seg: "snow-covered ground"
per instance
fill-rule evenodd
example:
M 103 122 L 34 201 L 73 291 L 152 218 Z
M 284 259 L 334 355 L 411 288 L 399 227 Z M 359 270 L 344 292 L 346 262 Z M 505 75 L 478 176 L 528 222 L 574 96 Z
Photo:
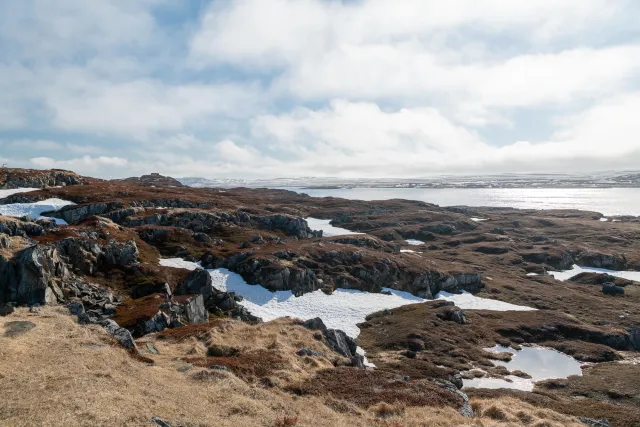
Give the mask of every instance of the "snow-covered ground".
M 21 217 L 28 216 L 34 219 L 42 218 L 40 217 L 43 212 L 58 210 L 65 206 L 74 204 L 75 203 L 56 198 L 52 198 L 33 203 L 20 203 L 0 205 L 0 215 L 16 217 Z M 19 188 L 21 189 L 0 190 L 0 198 L 4 198 L 16 193 L 29 192 L 39 190 L 36 188 Z M 63 219 L 54 218 L 57 224 L 67 224 Z
M 405 241 L 407 244 L 416 246 L 423 245 L 425 242 L 419 240 L 413 239 L 406 239 Z
M 0 215 L 16 217 L 21 217 L 28 216 L 34 219 L 41 218 L 41 214 L 44 212 L 58 210 L 65 206 L 75 204 L 61 199 L 53 198 L 33 203 L 18 203 L 14 204 L 0 205 Z M 58 224 L 66 224 L 65 220 L 54 218 Z
M 354 232 L 343 228 L 331 226 L 330 221 L 332 220 L 325 220 L 309 217 L 305 218 L 305 219 L 312 230 L 323 230 L 323 237 L 329 237 L 343 235 L 363 234 L 364 233 Z
M 640 281 L 640 271 L 618 271 L 599 268 L 587 267 L 581 267 L 577 265 L 573 265 L 572 269 L 558 272 L 553 272 L 551 271 L 548 273 L 558 280 L 564 281 L 580 273 L 585 272 L 606 273 L 610 275 L 630 280 Z
M 502 301 L 478 297 L 468 292 L 464 291 L 460 294 L 454 294 L 442 291 L 435 298 L 454 302 L 456 306 L 460 307 L 461 309 L 474 310 L 512 311 L 531 311 L 536 309 L 534 308 L 507 303 Z
M 329 328 L 341 329 L 350 336 L 356 338 L 359 333 L 358 323 L 362 323 L 367 315 L 379 311 L 414 303 L 424 302 L 426 300 L 404 292 L 385 288 L 391 295 L 380 293 L 370 293 L 356 290 L 336 289 L 332 295 L 326 295 L 320 290 L 295 297 L 291 291 L 282 291 L 272 292 L 259 285 L 248 285 L 241 276 L 226 269 L 209 270 L 215 289 L 234 292 L 244 297 L 243 305 L 253 314 L 267 321 L 286 316 L 299 318 L 304 320 L 320 317 Z M 529 307 L 515 305 L 496 300 L 477 297 L 465 291 L 461 296 L 441 291 L 436 298 L 452 301 L 461 309 L 479 309 L 500 311 L 517 310 L 536 310 Z M 160 265 L 193 270 L 198 268 L 198 264 L 180 259 L 160 259 Z
M 371 313 L 400 306 L 424 301 L 424 299 L 416 297 L 408 293 L 387 289 L 392 294 L 373 293 L 344 289 L 336 289 L 332 295 L 327 295 L 320 290 L 295 297 L 291 291 L 282 291 L 272 292 L 259 285 L 248 285 L 241 276 L 226 269 L 209 270 L 215 288 L 222 291 L 232 291 L 244 297 L 242 304 L 253 314 L 267 321 L 287 316 L 304 320 L 320 317 L 328 327 L 342 330 L 348 335 L 354 338 L 358 336 L 360 331 L 356 325 L 365 321 L 365 317 Z M 198 264 L 185 262 L 180 259 L 161 259 L 161 265 L 182 268 L 196 269 Z
M 470 219 L 475 222 L 479 222 L 486 221 L 488 220 L 484 218 L 472 217 Z
M 21 193 L 30 192 L 39 190 L 39 188 L 19 188 L 17 189 L 0 189 L 0 199 L 7 197 L 14 194 Z

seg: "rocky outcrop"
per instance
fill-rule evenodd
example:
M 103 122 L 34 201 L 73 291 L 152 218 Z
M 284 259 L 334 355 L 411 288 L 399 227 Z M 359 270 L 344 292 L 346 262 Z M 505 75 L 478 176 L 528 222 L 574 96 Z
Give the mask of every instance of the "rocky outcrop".
M 171 177 L 163 176 L 158 173 L 152 173 L 148 175 L 144 175 L 140 177 L 132 177 L 124 179 L 113 180 L 113 181 L 144 186 L 157 187 L 183 187 L 183 185 L 177 180 Z
M 316 330 L 322 333 L 326 345 L 337 353 L 351 360 L 351 365 L 362 368 L 364 367 L 364 357 L 357 353 L 357 344 L 353 339 L 340 330 L 327 328 L 321 318 L 314 318 L 303 322 L 303 326 L 310 330 Z
M 624 254 L 607 254 L 590 251 L 588 252 L 583 252 L 576 255 L 575 260 L 576 264 L 585 267 L 591 267 L 615 270 L 625 270 L 628 266 L 628 260 Z
M 10 236 L 19 236 L 23 237 L 40 236 L 45 235 L 45 227 L 40 222 L 26 221 L 20 219 L 0 216 L 0 233 Z
M 0 169 L 0 189 L 35 188 L 39 188 L 85 184 L 89 181 L 72 172 L 61 170 L 41 170 L 19 169 Z
M 0 277 L 4 278 L 0 284 L 0 302 L 11 302 L 21 305 L 56 303 L 66 301 L 67 297 L 62 290 L 70 279 L 74 279 L 74 273 L 85 275 L 92 275 L 102 268 L 125 267 L 131 266 L 137 263 L 138 255 L 137 247 L 134 241 L 120 242 L 113 240 L 104 245 L 100 245 L 96 241 L 86 238 L 67 238 L 51 244 L 40 244 L 32 246 L 19 252 L 11 259 L 0 257 Z

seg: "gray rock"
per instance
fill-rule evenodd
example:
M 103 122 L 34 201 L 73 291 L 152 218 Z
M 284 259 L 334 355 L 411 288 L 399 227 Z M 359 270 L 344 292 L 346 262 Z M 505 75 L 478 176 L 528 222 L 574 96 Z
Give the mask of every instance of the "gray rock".
M 101 324 L 109 334 L 117 340 L 125 349 L 130 350 L 134 350 L 137 354 L 138 350 L 133 338 L 130 332 L 126 329 L 121 327 L 114 321 L 109 319 L 101 322 Z
M 612 427 L 612 425 L 606 420 L 593 419 L 584 417 L 578 417 L 581 422 L 591 427 Z
M 606 295 L 612 295 L 610 296 L 620 295 L 624 295 L 625 291 L 625 289 L 612 283 L 606 283 L 602 285 L 602 293 Z
M 295 352 L 299 356 L 306 356 L 325 357 L 324 353 L 315 351 L 307 348 L 302 348 Z
M 146 347 L 149 352 L 153 354 L 159 354 L 159 352 L 156 347 L 155 347 L 153 343 L 148 343 L 150 342 L 146 343 Z
M 16 309 L 12 305 L 4 303 L 3 303 L 1 304 L 0 305 L 0 316 L 6 316 L 14 312 L 15 310 Z
M 208 312 L 206 308 L 205 308 L 203 295 L 198 295 L 195 297 L 190 299 L 188 303 L 186 304 L 185 309 L 187 320 L 192 324 L 197 324 L 206 323 L 208 320 Z
M 11 321 L 13 322 L 8 322 L 4 324 L 5 330 L 4 336 L 10 338 L 14 338 L 24 334 L 37 326 L 34 323 L 29 321 Z
M 328 329 L 325 333 L 326 344 L 335 351 L 340 354 L 350 359 L 351 358 L 356 355 L 357 346 L 354 340 L 348 336 L 343 331 L 334 329 Z
M 199 268 L 191 272 L 182 285 L 181 285 L 175 290 L 176 295 L 198 294 L 202 294 L 206 297 L 212 294 L 213 290 L 212 280 L 208 271 Z
M 158 417 L 152 417 L 152 422 L 154 422 L 157 426 L 162 427 L 172 427 L 169 423 Z

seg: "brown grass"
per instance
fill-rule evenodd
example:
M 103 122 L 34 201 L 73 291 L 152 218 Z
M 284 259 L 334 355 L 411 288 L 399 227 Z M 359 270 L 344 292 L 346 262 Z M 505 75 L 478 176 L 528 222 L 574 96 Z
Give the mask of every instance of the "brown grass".
M 151 418 L 157 416 L 174 425 L 237 427 L 287 425 L 299 427 L 432 426 L 447 427 L 460 426 L 491 427 L 496 423 L 488 418 L 464 419 L 452 408 L 432 407 L 407 407 L 404 413 L 382 420 L 372 411 L 350 408 L 349 404 L 319 396 L 291 396 L 276 388 L 269 388 L 248 384 L 230 372 L 193 368 L 186 372 L 178 371 L 186 364 L 175 357 L 190 348 L 190 340 L 178 343 L 170 340 L 154 341 L 160 353 L 154 356 L 155 365 L 151 366 L 131 358 L 123 349 L 111 345 L 108 335 L 98 326 L 79 326 L 65 309 L 45 307 L 40 314 L 32 314 L 23 308 L 7 318 L 0 318 L 0 393 L 3 397 L 0 403 L 0 425 L 9 427 L 46 426 L 152 426 Z M 283 321 L 257 327 L 253 333 L 260 345 L 272 343 L 276 334 L 276 350 L 289 347 L 298 339 L 306 340 L 305 331 L 291 331 L 291 325 Z M 252 344 L 242 340 L 251 335 L 251 326 L 230 322 L 221 331 L 215 326 L 210 339 L 221 344 L 250 349 Z M 16 338 L 3 337 L 5 322 L 27 319 L 36 324 L 35 328 Z M 549 411 L 543 411 L 551 424 L 578 427 L 571 419 Z M 528 411 L 529 407 L 516 399 L 506 403 L 509 415 L 518 410 Z M 496 402 L 480 400 L 475 405 L 492 405 Z M 320 345 L 310 335 L 308 344 Z M 144 351 L 142 339 L 137 345 Z M 509 425 L 530 425 L 518 422 Z M 147 336 L 145 340 L 151 341 L 155 337 Z M 536 420 L 543 419 L 535 413 Z

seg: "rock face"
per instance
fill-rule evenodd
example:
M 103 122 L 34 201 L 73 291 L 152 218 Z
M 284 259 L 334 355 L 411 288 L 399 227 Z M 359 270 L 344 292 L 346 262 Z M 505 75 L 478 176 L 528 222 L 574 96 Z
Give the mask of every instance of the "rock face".
M 72 172 L 61 170 L 41 170 L 19 169 L 0 169 L 0 189 L 33 188 L 41 188 L 59 186 L 77 185 L 87 183 L 87 180 Z
M 41 236 L 45 234 L 45 227 L 40 222 L 24 221 L 19 219 L 0 216 L 0 233 L 9 236 L 20 236 L 22 237 Z
M 102 268 L 131 266 L 136 264 L 138 259 L 138 251 L 134 240 L 123 243 L 113 240 L 104 245 L 100 245 L 96 241 L 84 238 L 67 238 L 51 244 L 39 244 L 20 251 L 11 260 L 0 256 L 0 277 L 4 278 L 0 284 L 0 302 L 11 302 L 21 305 L 27 305 L 63 302 L 66 298 L 62 290 L 66 282 L 73 278 L 73 273 L 92 275 Z
M 197 294 L 202 294 L 207 296 L 207 297 L 213 293 L 213 288 L 211 276 L 205 269 L 196 269 L 186 278 L 183 284 L 176 288 L 175 293 L 176 295 Z
M 605 254 L 597 252 L 587 252 L 579 254 L 576 258 L 576 263 L 581 266 L 609 269 L 614 270 L 625 270 L 628 266 L 628 262 L 626 256 L 623 254 Z

